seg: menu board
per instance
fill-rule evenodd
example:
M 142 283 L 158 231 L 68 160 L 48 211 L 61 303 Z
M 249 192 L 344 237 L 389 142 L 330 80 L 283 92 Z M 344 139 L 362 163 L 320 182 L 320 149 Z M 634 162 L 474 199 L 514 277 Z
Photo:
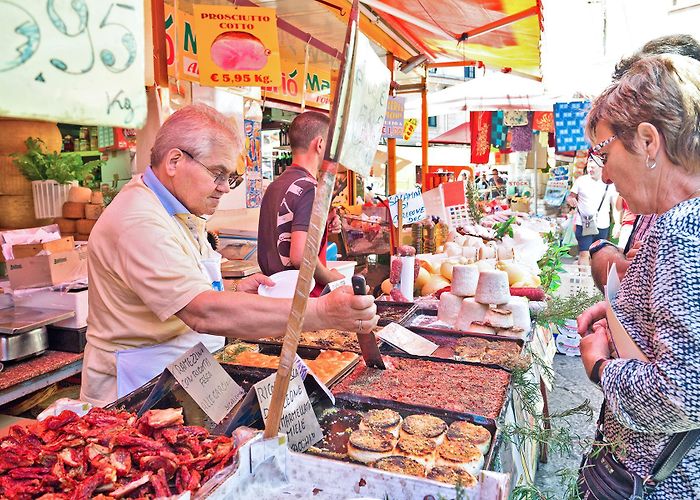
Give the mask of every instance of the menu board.
M 100 0 L 74 0 L 70 2 L 47 1 L 15 2 L 0 0 L 0 11 L 3 17 L 0 30 L 0 109 L 3 116 L 130 128 L 141 128 L 145 122 L 147 109 L 146 104 L 144 61 L 144 0 L 122 0 L 115 2 Z

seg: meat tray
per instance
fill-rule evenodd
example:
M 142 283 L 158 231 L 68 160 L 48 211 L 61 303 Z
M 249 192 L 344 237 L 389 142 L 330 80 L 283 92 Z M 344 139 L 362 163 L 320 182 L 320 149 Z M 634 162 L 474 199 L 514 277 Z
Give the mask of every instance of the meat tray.
M 298 352 L 305 348 L 317 350 L 323 349 L 328 350 L 335 350 L 339 351 L 360 353 L 361 352 L 355 336 L 354 347 L 346 347 L 337 345 L 320 343 L 314 344 L 306 343 L 303 337 L 305 332 L 302 333 L 298 347 Z M 255 343 L 262 345 L 264 344 L 278 346 L 282 346 L 282 339 L 270 338 L 266 338 L 255 341 Z M 335 329 L 324 329 L 331 331 L 340 331 Z M 381 345 L 381 340 L 378 339 L 378 345 Z M 353 332 L 349 332 L 354 336 L 357 335 Z
M 492 368 L 481 365 L 470 365 L 449 360 L 384 356 L 384 360 L 387 365 L 388 370 L 380 370 L 366 367 L 363 363 L 358 364 L 353 371 L 331 389 L 337 400 L 374 404 L 391 408 L 394 404 L 409 405 L 424 412 L 447 411 L 475 418 L 497 420 L 504 416 L 505 410 L 512 398 L 511 374 L 507 371 L 499 368 Z M 472 382 L 468 379 L 483 377 L 484 381 L 477 381 L 469 389 L 474 396 L 472 401 L 459 400 L 451 401 L 450 396 L 444 389 L 449 385 L 466 385 Z M 485 396 L 486 388 L 490 388 L 497 393 L 502 393 L 502 401 L 497 401 Z M 470 410 L 455 410 L 454 406 L 465 406 L 470 403 L 474 403 Z M 380 384 L 385 384 L 387 396 L 378 395 Z M 406 394 L 393 397 L 389 393 L 400 389 Z M 438 398 L 444 393 L 443 402 L 431 402 L 430 398 Z M 406 376 L 402 379 L 401 374 L 411 374 L 411 382 L 407 383 Z M 420 391 L 420 385 L 429 392 L 428 397 Z M 418 372 L 422 368 L 428 376 L 423 376 Z M 389 373 L 393 366 L 397 367 L 395 373 Z M 459 380 L 460 370 L 464 376 L 463 380 Z M 483 404 L 492 409 L 484 411 Z M 447 380 L 435 382 L 441 377 Z M 480 403 L 482 408 L 477 408 Z
M 356 429 L 360 418 L 360 414 L 373 409 L 392 409 L 396 411 L 403 417 L 410 415 L 423 413 L 438 417 L 445 421 L 448 425 L 457 420 L 469 422 L 486 428 L 491 433 L 491 445 L 484 458 L 484 470 L 492 470 L 494 458 L 497 454 L 501 444 L 502 436 L 494 419 L 445 410 L 433 409 L 427 410 L 422 407 L 398 403 L 393 401 L 380 404 L 372 402 L 365 402 L 345 400 L 337 400 L 335 405 L 331 404 L 329 400 L 325 399 L 314 406 L 315 412 L 324 434 L 324 440 L 311 447 L 307 453 L 347 462 L 356 463 L 346 456 L 349 433 L 347 429 Z
M 458 336 L 454 335 L 432 334 L 417 332 L 416 333 L 439 346 L 437 350 L 432 354 L 428 356 L 415 356 L 407 353 L 385 342 L 380 346 L 380 352 L 384 355 L 435 360 L 436 361 L 447 361 L 465 364 L 475 364 L 495 368 L 499 368 L 508 371 L 512 371 L 513 367 L 505 364 L 470 361 L 454 359 L 455 347 L 460 340 L 466 338 L 481 338 L 491 342 L 506 343 L 516 345 L 519 353 L 522 357 L 524 349 L 524 343 L 523 339 L 501 338 L 494 339 L 494 336 L 482 334 L 471 333 Z
M 377 308 L 377 313 L 380 318 L 378 322 L 378 326 L 385 326 L 392 322 L 399 323 L 409 314 L 414 306 L 414 302 L 400 302 L 379 300 L 375 300 L 375 304 Z
M 414 325 L 415 320 L 421 316 L 437 317 L 437 309 L 432 309 L 420 308 L 416 307 L 404 318 L 400 324 L 406 328 L 414 332 L 424 334 L 434 334 L 446 336 L 480 336 L 489 339 L 508 339 L 526 341 L 531 334 L 527 334 L 526 338 L 504 336 L 504 335 L 489 334 L 456 330 L 445 327 L 444 328 L 419 325 Z

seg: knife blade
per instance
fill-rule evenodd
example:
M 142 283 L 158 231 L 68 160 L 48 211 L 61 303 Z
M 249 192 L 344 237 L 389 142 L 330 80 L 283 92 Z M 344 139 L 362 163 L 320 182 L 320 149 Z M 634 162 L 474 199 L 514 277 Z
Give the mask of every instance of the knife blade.
M 386 369 L 373 331 L 368 333 L 357 332 L 358 341 L 363 359 L 368 367 L 380 369 Z M 354 295 L 366 295 L 366 282 L 364 276 L 358 275 L 354 275 L 351 279 Z

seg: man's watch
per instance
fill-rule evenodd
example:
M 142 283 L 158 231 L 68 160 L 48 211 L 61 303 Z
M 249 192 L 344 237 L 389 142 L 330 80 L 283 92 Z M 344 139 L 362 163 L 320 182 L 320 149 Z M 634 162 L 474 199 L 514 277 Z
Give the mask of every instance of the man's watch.
M 590 380 L 595 384 L 601 386 L 601 366 L 609 359 L 605 358 L 601 358 L 595 362 L 593 366 L 591 371 Z
M 615 244 L 607 240 L 599 240 L 599 243 L 594 246 L 589 247 L 589 251 L 590 257 L 591 257 L 600 250 L 607 246 L 611 246 L 617 248 Z

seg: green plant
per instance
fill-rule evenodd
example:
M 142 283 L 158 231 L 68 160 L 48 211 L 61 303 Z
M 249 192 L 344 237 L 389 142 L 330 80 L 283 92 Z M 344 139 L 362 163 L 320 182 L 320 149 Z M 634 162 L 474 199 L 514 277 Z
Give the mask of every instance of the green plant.
M 546 293 L 556 291 L 561 284 L 561 280 L 560 273 L 564 271 L 562 264 L 562 257 L 567 256 L 571 245 L 561 244 L 555 234 L 551 232 L 545 235 L 545 242 L 548 246 L 546 253 L 538 263 L 540 271 L 541 286 Z
M 568 297 L 562 297 L 554 296 L 547 304 L 547 308 L 536 316 L 536 323 L 542 326 L 556 325 L 560 326 L 564 325 L 567 319 L 574 319 L 589 307 L 604 299 L 602 294 L 598 293 L 594 295 L 590 295 L 583 290 L 579 290 L 576 294 Z
M 465 191 L 468 210 L 471 221 L 478 224 L 481 221 L 483 214 L 479 206 L 479 201 L 480 199 L 478 190 L 475 183 L 473 179 L 466 182 L 466 191 Z
M 516 216 L 511 216 L 508 220 L 502 223 L 498 223 L 494 224 L 493 228 L 496 232 L 495 239 L 502 239 L 507 233 L 512 239 L 513 235 L 513 229 L 512 225 L 516 220 Z
M 45 151 L 46 145 L 41 139 L 29 137 L 25 142 L 27 149 L 26 153 L 15 153 L 11 155 L 14 159 L 14 163 L 25 177 L 30 180 L 54 180 L 61 184 L 65 184 L 74 181 L 83 181 L 87 175 L 102 164 L 102 160 L 94 160 L 84 164 L 81 156 L 77 153 L 62 153 Z

